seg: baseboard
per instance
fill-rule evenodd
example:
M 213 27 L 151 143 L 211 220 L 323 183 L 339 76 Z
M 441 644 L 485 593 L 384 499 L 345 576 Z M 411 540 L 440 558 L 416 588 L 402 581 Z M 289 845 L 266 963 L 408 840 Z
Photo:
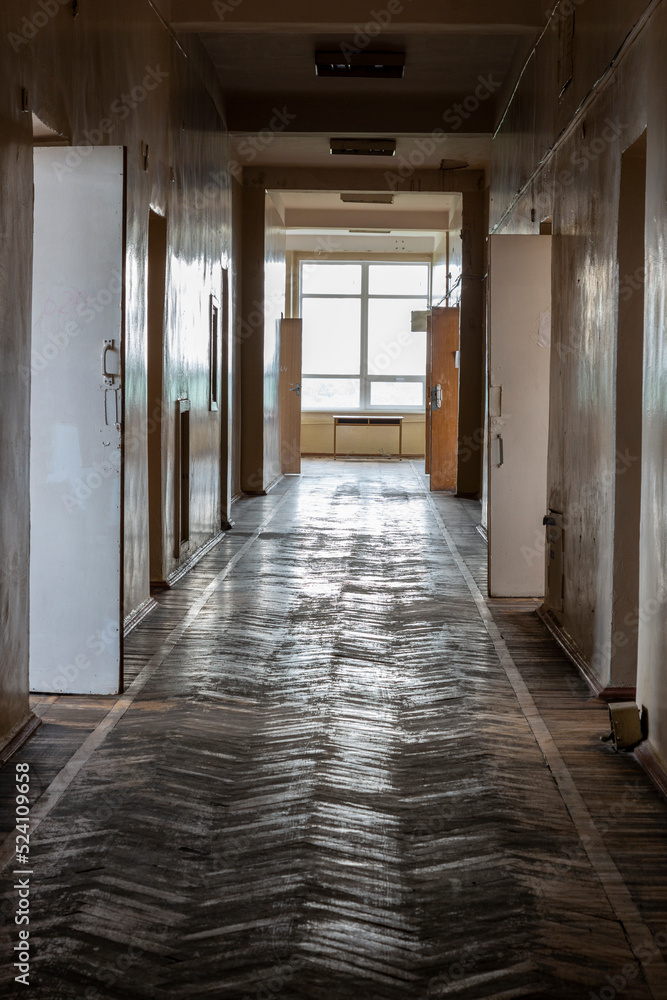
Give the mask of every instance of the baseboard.
M 151 586 L 166 589 L 171 589 L 185 576 L 193 569 L 195 565 L 217 545 L 225 536 L 225 532 L 220 530 L 183 563 L 172 572 L 163 583 L 151 584 Z
M 647 740 L 635 748 L 634 754 L 640 765 L 650 778 L 657 788 L 661 795 L 667 799 L 667 769 Z
M 267 496 L 284 478 L 284 474 L 281 473 L 266 489 L 254 491 L 244 491 L 244 496 L 250 497 Z
M 124 619 L 123 628 L 124 637 L 127 637 L 131 631 L 139 625 L 157 606 L 157 601 L 152 597 L 148 597 L 139 607 L 134 610 Z
M 0 749 L 0 766 L 3 766 L 27 741 L 42 723 L 42 719 L 30 712 L 26 719 L 16 727 L 6 738 Z
M 595 696 L 607 702 L 612 702 L 634 700 L 636 696 L 636 687 L 622 687 L 604 686 L 591 670 L 589 665 L 571 638 L 562 628 L 551 611 L 542 606 L 537 609 L 538 615 L 549 632 L 555 639 L 566 655 L 579 671 Z
M 398 458 L 398 455 L 394 454 L 387 456 L 377 453 L 355 453 L 353 454 L 338 454 L 335 460 L 346 460 L 359 458 L 372 459 L 378 460 L 384 458 Z M 329 453 L 302 453 L 302 458 L 333 459 L 333 452 Z M 403 453 L 402 460 L 424 460 L 424 454 L 413 454 Z

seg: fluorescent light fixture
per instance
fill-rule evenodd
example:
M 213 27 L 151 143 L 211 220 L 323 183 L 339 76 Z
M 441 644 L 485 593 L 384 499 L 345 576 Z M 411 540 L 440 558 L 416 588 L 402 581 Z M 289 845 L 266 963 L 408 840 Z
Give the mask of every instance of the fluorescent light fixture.
M 396 139 L 345 138 L 339 139 L 330 139 L 330 154 L 335 155 L 395 156 L 396 150 Z
M 388 79 L 399 79 L 403 77 L 405 66 L 405 53 L 391 52 L 350 52 L 350 46 L 342 47 L 333 51 L 319 51 L 315 53 L 316 75 L 322 77 Z
M 392 230 L 382 229 L 350 229 L 347 231 L 351 234 L 361 234 L 384 235 L 390 235 L 392 232 Z
M 394 201 L 394 194 L 351 193 L 341 193 L 340 198 L 342 202 L 347 203 L 378 204 L 389 205 L 393 205 Z

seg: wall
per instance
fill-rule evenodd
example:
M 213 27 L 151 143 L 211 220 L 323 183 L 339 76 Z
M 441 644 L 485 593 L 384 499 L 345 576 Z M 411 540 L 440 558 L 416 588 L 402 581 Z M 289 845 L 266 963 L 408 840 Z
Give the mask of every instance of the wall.
M 280 340 L 280 320 L 285 315 L 286 285 L 286 235 L 284 221 L 278 205 L 268 193 L 265 199 L 264 227 L 265 231 L 264 264 L 265 281 L 264 372 L 264 487 L 268 488 L 281 474 L 281 437 L 279 403 Z
M 0 288 L 3 304 L 3 331 L 0 341 L 0 464 L 3 470 L 0 507 L 0 542 L 3 554 L 0 600 L 2 618 L 0 698 L 0 734 L 7 734 L 27 714 L 28 628 L 28 513 L 29 383 L 23 375 L 30 369 L 30 310 L 32 254 L 32 117 L 20 110 L 21 86 L 25 86 L 32 111 L 76 146 L 105 143 L 127 147 L 125 362 L 125 532 L 124 547 L 125 613 L 130 613 L 149 599 L 146 340 L 146 268 L 149 207 L 168 219 L 168 247 L 164 433 L 171 450 L 164 480 L 172 498 L 175 399 L 186 394 L 192 401 L 192 545 L 181 561 L 216 532 L 220 522 L 220 475 L 214 459 L 220 453 L 220 414 L 209 413 L 207 391 L 209 294 L 220 296 L 221 267 L 228 262 L 231 244 L 226 141 L 219 97 L 215 103 L 200 78 L 207 68 L 194 40 L 187 58 L 146 1 L 122 0 L 110 7 L 82 3 L 75 18 L 70 4 L 48 15 L 17 0 L 6 0 L 0 12 L 3 45 L 0 130 L 1 229 L 14 235 L 0 250 Z M 166 509 L 167 574 L 179 565 L 174 553 L 173 508 Z M 148 145 L 148 169 L 144 169 L 144 145 Z
M 241 496 L 241 342 L 240 322 L 242 313 L 242 247 L 243 225 L 243 186 L 237 179 L 232 178 L 232 265 L 230 275 L 230 288 L 232 311 L 231 325 L 233 350 L 232 363 L 233 458 L 232 469 L 232 498 Z
M 32 278 L 32 258 L 29 252 L 18 252 L 18 248 L 32 246 L 32 137 L 29 116 L 21 113 L 19 84 L 24 72 L 24 62 L 6 41 L 7 34 L 19 23 L 24 12 L 16 2 L 0 5 L 0 32 L 2 36 L 3 57 L 0 63 L 2 110 L 0 117 L 0 232 L 12 235 L 12 240 L 4 239 L 0 251 L 0 300 L 2 304 L 0 349 L 0 552 L 0 745 L 29 718 L 28 689 L 29 511 L 29 436 L 30 392 L 29 379 L 21 376 L 30 369 L 30 313 Z
M 667 533 L 663 513 L 667 490 L 665 319 L 667 309 L 665 279 L 667 204 L 667 107 L 664 51 L 667 38 L 667 4 L 589 0 L 576 9 L 573 81 L 558 101 L 558 30 L 548 29 L 528 66 L 492 150 L 491 226 L 498 232 L 538 233 L 540 220 L 554 214 L 552 370 L 549 463 L 549 504 L 564 515 L 565 600 L 562 615 L 554 610 L 553 594 L 546 601 L 603 688 L 611 683 L 612 651 L 639 627 L 638 701 L 648 708 L 651 743 L 663 760 L 667 760 L 667 631 L 665 624 Z M 615 455 L 615 351 L 618 295 L 644 281 L 645 299 L 644 415 L 639 614 L 612 636 L 612 583 L 615 488 L 625 457 Z M 628 277 L 616 274 L 621 153 L 639 137 L 648 123 L 647 233 L 646 238 L 647 272 Z M 610 75 L 607 68 L 644 9 L 653 11 L 650 21 L 627 42 Z M 568 130 L 568 121 L 588 94 L 588 102 Z
M 261 186 L 242 188 L 242 307 L 236 328 L 241 347 L 241 490 L 250 493 L 261 493 L 267 490 L 280 475 L 280 431 L 278 381 L 279 373 L 279 322 L 281 314 L 285 312 L 286 260 L 284 224 L 277 205 Z
M 457 495 L 479 498 L 482 491 L 482 450 L 478 444 L 484 425 L 485 395 L 485 356 L 486 328 L 484 275 L 486 271 L 484 234 L 488 231 L 487 222 L 488 195 L 485 189 L 463 193 L 461 244 L 454 240 L 453 253 L 461 255 L 460 316 L 460 361 Z M 457 304 L 453 297 L 451 305 Z

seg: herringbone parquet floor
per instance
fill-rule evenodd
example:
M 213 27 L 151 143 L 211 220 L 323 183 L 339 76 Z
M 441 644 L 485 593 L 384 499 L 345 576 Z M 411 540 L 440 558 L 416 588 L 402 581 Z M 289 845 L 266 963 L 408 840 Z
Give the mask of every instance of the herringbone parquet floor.
M 2 973 L 5 991 L 45 1000 L 195 1000 L 389 1000 L 551 998 L 659 1000 L 667 995 L 662 952 L 667 948 L 667 809 L 631 755 L 616 755 L 598 739 L 607 729 L 606 711 L 587 690 L 542 627 L 530 603 L 501 602 L 490 613 L 475 587 L 484 588 L 485 546 L 475 527 L 478 505 L 444 496 L 428 499 L 415 466 L 391 462 L 305 462 L 303 478 L 283 480 L 267 497 L 243 500 L 235 507 L 236 527 L 132 634 L 127 649 L 128 698 L 98 731 L 115 700 L 64 699 L 43 702 L 44 724 L 21 753 L 38 780 L 31 906 L 33 957 L 29 989 L 12 982 L 15 894 L 7 871 L 3 898 Z M 1 774 L 3 804 L 12 796 L 11 764 Z M 62 769 L 77 750 L 75 771 Z

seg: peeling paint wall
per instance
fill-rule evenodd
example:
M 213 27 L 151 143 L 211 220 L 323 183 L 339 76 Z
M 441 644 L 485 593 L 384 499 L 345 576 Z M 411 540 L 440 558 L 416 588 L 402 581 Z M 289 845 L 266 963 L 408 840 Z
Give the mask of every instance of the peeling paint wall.
M 651 743 L 667 761 L 667 603 L 667 531 L 663 514 L 667 495 L 667 362 L 665 357 L 667 180 L 667 84 L 664 54 L 667 41 L 667 4 L 587 0 L 575 8 L 573 79 L 559 100 L 559 61 L 562 57 L 559 26 L 548 28 L 518 87 L 492 151 L 490 228 L 504 233 L 537 233 L 541 220 L 553 214 L 553 322 L 549 481 L 549 505 L 564 515 L 565 596 L 563 613 L 553 612 L 603 687 L 615 685 L 612 652 L 625 636 L 612 630 L 615 489 L 623 468 L 615 451 L 616 342 L 618 298 L 629 276 L 618 275 L 617 242 L 621 155 L 648 126 L 646 242 L 647 273 L 629 277 L 645 284 L 644 411 L 639 612 L 624 628 L 639 631 L 638 702 L 648 708 Z M 612 74 L 604 73 L 625 42 Z M 573 121 L 574 112 L 586 98 L 587 103 Z M 556 606 L 553 595 L 547 595 L 547 606 Z M 637 24 L 646 11 L 650 19 Z
M 146 0 L 121 0 L 113 5 L 81 4 L 76 18 L 71 7 L 57 0 L 38 12 L 18 0 L 5 0 L 0 11 L 2 120 L 0 125 L 1 231 L 12 236 L 0 248 L 0 286 L 3 332 L 0 342 L 0 466 L 3 471 L 0 533 L 4 569 L 0 577 L 1 646 L 0 739 L 27 714 L 29 383 L 20 374 L 29 370 L 32 249 L 32 115 L 21 112 L 21 87 L 26 89 L 29 108 L 73 145 L 122 144 L 127 150 L 125 357 L 125 537 L 124 542 L 125 614 L 139 608 L 149 597 L 148 486 L 146 446 L 147 420 L 146 270 L 149 208 L 166 216 L 168 224 L 164 433 L 169 457 L 165 469 L 165 575 L 169 575 L 220 528 L 220 471 L 215 459 L 220 453 L 221 413 L 208 410 L 209 294 L 221 297 L 221 269 L 231 261 L 231 219 L 227 143 L 219 93 L 212 97 L 202 81 L 208 65 L 192 40 L 186 56 Z M 180 395 L 192 400 L 192 482 L 190 551 L 175 557 L 173 505 L 175 402 Z

